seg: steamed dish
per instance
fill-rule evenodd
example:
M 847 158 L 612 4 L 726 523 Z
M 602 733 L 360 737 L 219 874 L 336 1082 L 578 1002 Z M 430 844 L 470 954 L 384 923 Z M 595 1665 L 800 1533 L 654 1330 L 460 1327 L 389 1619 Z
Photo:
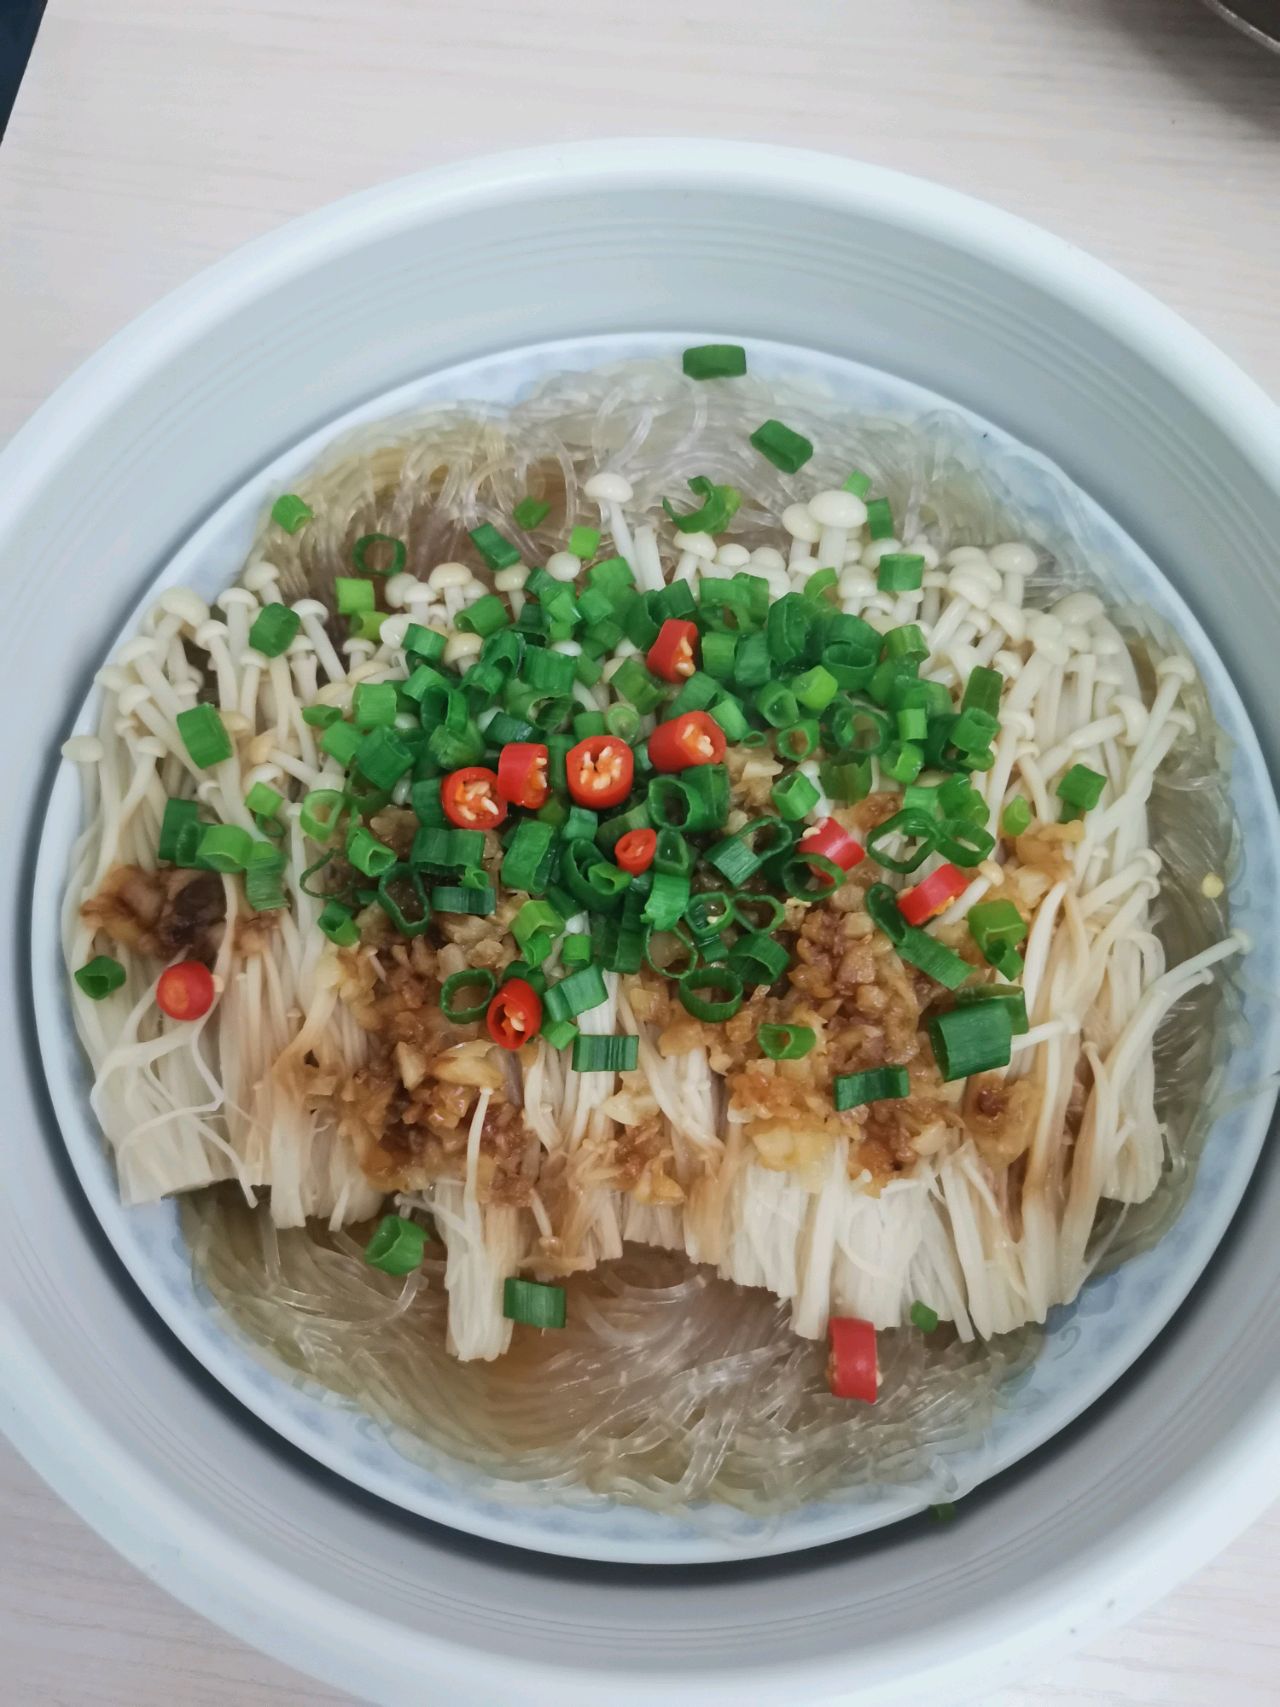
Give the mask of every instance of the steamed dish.
M 67 745 L 85 777 L 90 813 L 68 890 L 64 941 L 94 1100 L 127 1203 L 197 1192 L 184 1221 L 202 1274 L 241 1327 L 270 1352 L 409 1433 L 497 1472 L 671 1506 L 708 1496 L 769 1512 L 864 1478 L 904 1479 L 986 1425 L 1003 1379 L 1034 1353 L 1035 1328 L 1103 1262 L 1153 1241 L 1177 1212 L 1215 1059 L 1217 966 L 1238 950 L 1220 902 L 1230 829 L 1212 723 L 1192 666 L 1170 641 L 1140 632 L 1058 551 L 1019 536 L 943 422 L 862 421 L 811 395 L 756 382 L 736 346 L 705 346 L 674 362 L 562 377 L 505 414 L 443 409 L 351 442 L 275 502 L 240 578 L 210 607 L 190 590 L 166 591 L 101 678 L 101 726 Z

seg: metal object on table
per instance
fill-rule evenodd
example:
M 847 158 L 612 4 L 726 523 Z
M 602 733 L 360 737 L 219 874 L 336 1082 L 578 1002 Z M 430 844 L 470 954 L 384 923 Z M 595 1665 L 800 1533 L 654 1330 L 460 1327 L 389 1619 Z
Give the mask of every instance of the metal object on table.
M 1206 4 L 1246 36 L 1273 51 L 1280 52 L 1280 0 L 1205 0 Z

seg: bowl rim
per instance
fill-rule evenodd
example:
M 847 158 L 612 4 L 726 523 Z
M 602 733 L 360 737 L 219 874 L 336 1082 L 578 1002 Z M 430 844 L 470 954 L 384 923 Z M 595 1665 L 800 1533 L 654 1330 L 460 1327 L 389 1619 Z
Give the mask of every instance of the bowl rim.
M 1262 390 L 1177 314 L 1072 245 L 981 200 L 886 169 L 828 155 L 770 145 L 671 138 L 548 146 L 440 167 L 347 197 L 246 245 L 191 280 L 119 332 L 58 389 L 0 454 L 0 529 L 29 503 L 51 468 L 74 456 L 89 428 L 114 414 L 142 371 L 170 357 L 199 335 L 202 327 L 296 275 L 402 227 L 552 186 L 601 189 L 685 181 L 801 197 L 944 240 L 1051 294 L 1120 339 L 1181 390 L 1271 487 L 1280 488 L 1280 415 Z M 291 1664 L 307 1666 L 323 1653 L 332 1675 L 356 1689 L 367 1687 L 368 1670 L 342 1661 L 346 1646 L 364 1656 L 389 1636 L 388 1623 L 316 1590 L 246 1549 L 197 1509 L 181 1505 L 155 1472 L 99 1428 L 88 1405 L 60 1381 L 31 1336 L 19 1327 L 4 1365 L 5 1423 L 17 1445 L 68 1502 L 123 1553 L 188 1603 Z M 1120 1621 L 1157 1597 L 1241 1529 L 1280 1488 L 1280 1406 L 1260 1404 L 1238 1415 L 1218 1457 L 1109 1537 L 1106 1552 L 1028 1581 L 1021 1594 L 994 1611 L 980 1642 L 944 1628 L 922 1633 L 916 1674 L 944 1663 L 989 1684 L 992 1655 L 1021 1655 L 1070 1622 L 1077 1631 Z M 804 1682 L 829 1689 L 847 1688 L 847 1677 L 825 1659 Z M 443 1660 L 458 1663 L 447 1644 L 420 1633 L 417 1653 L 436 1642 Z M 129 1507 L 117 1497 L 123 1485 L 135 1496 Z

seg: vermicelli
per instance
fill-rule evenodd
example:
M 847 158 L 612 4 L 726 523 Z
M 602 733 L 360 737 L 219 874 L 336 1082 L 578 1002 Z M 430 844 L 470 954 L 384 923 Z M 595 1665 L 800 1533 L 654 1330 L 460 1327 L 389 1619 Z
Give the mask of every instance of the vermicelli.
M 199 1270 L 244 1331 L 278 1360 L 371 1410 L 409 1451 L 445 1454 L 542 1493 L 578 1487 L 668 1509 L 711 1498 L 763 1515 L 870 1481 L 940 1477 L 940 1456 L 985 1428 L 1051 1306 L 1072 1300 L 1095 1267 L 1153 1243 L 1182 1206 L 1227 1030 L 1218 971 L 1244 945 L 1229 932 L 1222 891 L 1233 857 L 1225 756 L 1194 667 L 1149 615 L 1105 602 L 1099 573 L 1072 546 L 1069 502 L 1053 529 L 1019 514 L 958 418 L 868 419 L 786 384 L 693 379 L 648 362 L 555 379 L 509 411 L 445 408 L 363 432 L 303 480 L 297 531 L 265 519 L 245 570 L 210 609 L 189 589 L 166 591 L 100 678 L 98 732 L 67 744 L 84 776 L 89 824 L 75 851 L 63 927 L 68 970 L 118 955 L 119 987 L 73 1000 L 126 1203 L 179 1193 Z M 615 912 L 566 888 L 568 793 L 486 831 L 470 864 L 432 866 L 443 790 L 473 743 L 483 777 L 502 742 L 565 749 L 580 729 L 643 753 L 666 711 L 646 669 L 670 587 L 698 614 L 697 645 L 728 631 L 722 677 L 688 666 L 700 717 L 720 718 L 727 807 L 713 833 L 689 832 L 682 906 L 721 888 L 716 848 L 768 820 L 818 880 L 778 891 L 780 862 L 728 849 L 742 911 L 717 948 L 692 911 L 655 926 L 674 890 L 651 874 Z M 601 982 L 595 1001 L 500 1048 L 480 1021 L 449 1017 L 448 980 L 551 992 L 572 970 L 566 944 L 588 942 Z M 937 1023 L 1001 992 L 1026 1008 L 1002 1055 L 947 1079 Z M 831 1317 L 880 1329 L 878 1403 L 853 1408 L 827 1390 L 818 1346 Z M 364 1224 L 383 1210 L 440 1238 L 402 1284 L 364 1261 Z M 734 647 L 785 600 L 810 649 L 790 666 L 771 627 L 771 680 L 733 674 Z M 725 1019 L 652 958 L 666 937 L 741 999 Z M 164 964 L 207 966 L 216 1000 L 194 1019 L 157 1004 Z M 560 1334 L 513 1329 L 508 1282 L 524 1277 L 565 1301 Z M 588 874 L 611 859 L 610 810 L 648 825 L 658 797 L 642 782 L 590 817 Z M 413 764 L 383 786 L 329 732 L 403 745 Z M 883 913 L 937 873 L 949 884 L 912 938 Z M 770 417 L 813 444 L 791 473 L 752 443 Z M 520 672 L 531 651 L 566 660 L 564 706 Z M 513 885 L 524 823 L 559 864 Z M 850 664 L 847 635 L 874 635 L 882 667 L 920 641 L 903 671 Z M 184 713 L 212 707 L 227 744 L 202 757 Z M 757 1039 L 773 1025 L 809 1034 L 803 1056 L 771 1055 Z M 160 858 L 175 802 L 191 802 L 185 856 Z M 987 943 L 985 919 L 1022 920 L 1012 958 Z M 885 726 L 877 747 L 837 752 L 833 730 Z M 346 823 L 341 847 L 312 832 L 329 793 Z M 431 898 L 429 927 L 396 927 L 413 885 Z M 672 524 L 702 501 L 727 510 L 711 533 Z M 824 890 L 812 830 L 846 860 Z M 275 653 L 254 643 L 275 610 L 293 637 Z M 403 884 L 395 893 L 358 863 L 372 845 Z M 579 1072 L 594 1047 L 636 1064 Z M 255 908 L 253 859 L 280 894 Z M 937 844 L 909 871 L 901 851 L 918 835 Z M 967 712 L 989 745 L 956 748 Z M 717 599 L 754 620 L 716 627 Z M 773 927 L 741 923 L 773 895 Z M 651 959 L 627 964 L 631 929 Z

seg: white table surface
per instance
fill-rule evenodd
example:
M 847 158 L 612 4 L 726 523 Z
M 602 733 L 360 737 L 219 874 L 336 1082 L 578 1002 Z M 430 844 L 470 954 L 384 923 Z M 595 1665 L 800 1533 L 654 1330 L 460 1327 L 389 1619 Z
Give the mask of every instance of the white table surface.
M 1189 0 L 524 0 L 52 0 L 0 156 L 0 441 L 88 352 L 157 297 L 241 241 L 345 192 L 430 164 L 494 148 L 589 135 L 662 133 L 740 136 L 826 148 L 921 173 L 998 202 L 1087 247 L 1166 299 L 1280 396 L 1280 67 Z M 89 1707 L 247 1707 L 346 1700 L 247 1650 L 172 1601 L 115 1556 L 6 1449 L 0 1448 L 0 1701 Z M 1191 1582 L 1132 1625 L 1071 1656 L 1045 1655 L 1038 1671 L 990 1699 L 990 1706 L 1280 1703 L 1280 1513 L 1273 1512 Z

